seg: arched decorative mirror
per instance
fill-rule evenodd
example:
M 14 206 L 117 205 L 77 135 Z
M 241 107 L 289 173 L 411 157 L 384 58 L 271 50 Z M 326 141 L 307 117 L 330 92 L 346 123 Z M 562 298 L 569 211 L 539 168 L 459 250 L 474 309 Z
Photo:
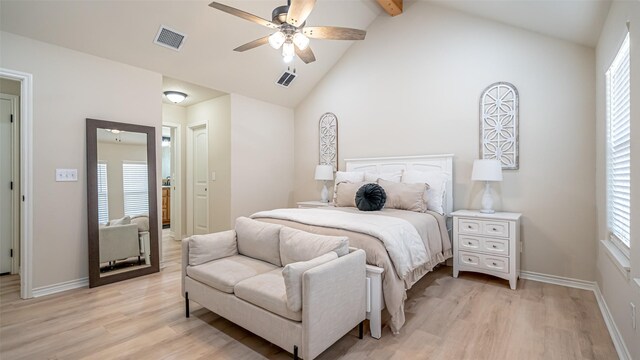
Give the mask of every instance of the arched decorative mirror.
M 155 127 L 145 126 L 90 119 L 86 119 L 87 158 L 88 231 L 89 249 L 89 278 L 90 288 L 159 271 L 159 253 L 157 208 Z

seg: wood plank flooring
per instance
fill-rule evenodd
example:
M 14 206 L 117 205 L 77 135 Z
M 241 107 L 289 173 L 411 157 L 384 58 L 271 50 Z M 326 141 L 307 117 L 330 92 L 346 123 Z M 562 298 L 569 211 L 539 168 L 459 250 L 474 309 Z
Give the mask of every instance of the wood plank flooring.
M 165 266 L 160 273 L 92 289 L 80 289 L 29 300 L 19 300 L 19 280 L 17 276 L 0 276 L 0 356 L 2 360 L 21 359 L 291 359 L 290 354 L 192 302 L 190 319 L 185 318 L 183 299 L 180 294 L 180 247 L 178 242 L 164 240 Z M 616 353 L 592 292 L 529 281 L 520 280 L 517 291 L 510 290 L 506 281 L 479 274 L 463 273 L 457 280 L 451 277 L 451 267 L 442 267 L 424 278 L 410 290 L 406 304 L 407 322 L 400 335 L 393 336 L 385 326 L 382 339 L 377 340 L 367 336 L 359 341 L 356 328 L 319 356 L 319 359 L 602 359 L 617 359 Z

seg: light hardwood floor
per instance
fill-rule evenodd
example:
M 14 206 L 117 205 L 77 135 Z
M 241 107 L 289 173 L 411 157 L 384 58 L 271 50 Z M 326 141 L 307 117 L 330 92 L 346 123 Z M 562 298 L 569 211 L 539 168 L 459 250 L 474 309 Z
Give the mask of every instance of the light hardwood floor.
M 290 354 L 192 302 L 192 317 L 184 318 L 184 305 L 180 290 L 180 243 L 164 240 L 165 266 L 160 273 L 92 289 L 79 289 L 25 301 L 19 299 L 19 280 L 16 275 L 0 277 L 0 356 L 2 360 L 23 359 L 289 359 Z M 464 273 L 457 279 L 451 278 L 451 267 L 442 267 L 427 276 L 411 289 L 406 304 L 407 322 L 400 335 L 394 336 L 384 327 L 382 339 L 376 340 L 368 336 L 358 341 L 356 328 L 322 354 L 320 359 L 618 359 L 592 292 L 521 280 L 516 291 L 510 290 L 506 281 L 478 274 Z

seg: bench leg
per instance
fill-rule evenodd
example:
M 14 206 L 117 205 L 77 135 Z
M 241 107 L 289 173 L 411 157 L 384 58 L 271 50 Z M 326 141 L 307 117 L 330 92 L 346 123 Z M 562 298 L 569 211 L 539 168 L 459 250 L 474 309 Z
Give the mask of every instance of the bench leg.
M 359 339 L 363 339 L 363 329 L 364 331 L 363 327 L 364 321 L 363 321 L 359 323 L 358 327 L 359 335 L 358 334 Z
M 295 344 L 294 346 L 293 359 L 295 360 L 299 360 L 298 353 L 298 348 Z
M 189 305 L 189 301 L 188 292 L 185 292 L 185 314 L 186 318 L 189 318 L 190 316 Z

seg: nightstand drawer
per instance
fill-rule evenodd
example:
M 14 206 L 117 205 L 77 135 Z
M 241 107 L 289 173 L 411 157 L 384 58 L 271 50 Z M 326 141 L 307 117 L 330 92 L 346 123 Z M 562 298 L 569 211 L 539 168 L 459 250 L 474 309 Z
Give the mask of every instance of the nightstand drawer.
M 458 232 L 461 234 L 482 234 L 482 221 L 467 219 L 460 219 L 458 225 Z
M 505 221 L 482 221 L 482 234 L 490 236 L 496 236 L 508 238 L 509 236 L 509 223 Z
M 508 239 L 503 240 L 501 239 L 492 239 L 467 235 L 458 235 L 458 241 L 459 249 L 463 251 L 475 251 L 486 252 L 492 254 L 509 256 L 509 243 Z
M 487 270 L 505 273 L 509 273 L 509 259 L 507 258 L 467 252 L 459 251 L 459 263 L 464 266 L 469 266 Z

